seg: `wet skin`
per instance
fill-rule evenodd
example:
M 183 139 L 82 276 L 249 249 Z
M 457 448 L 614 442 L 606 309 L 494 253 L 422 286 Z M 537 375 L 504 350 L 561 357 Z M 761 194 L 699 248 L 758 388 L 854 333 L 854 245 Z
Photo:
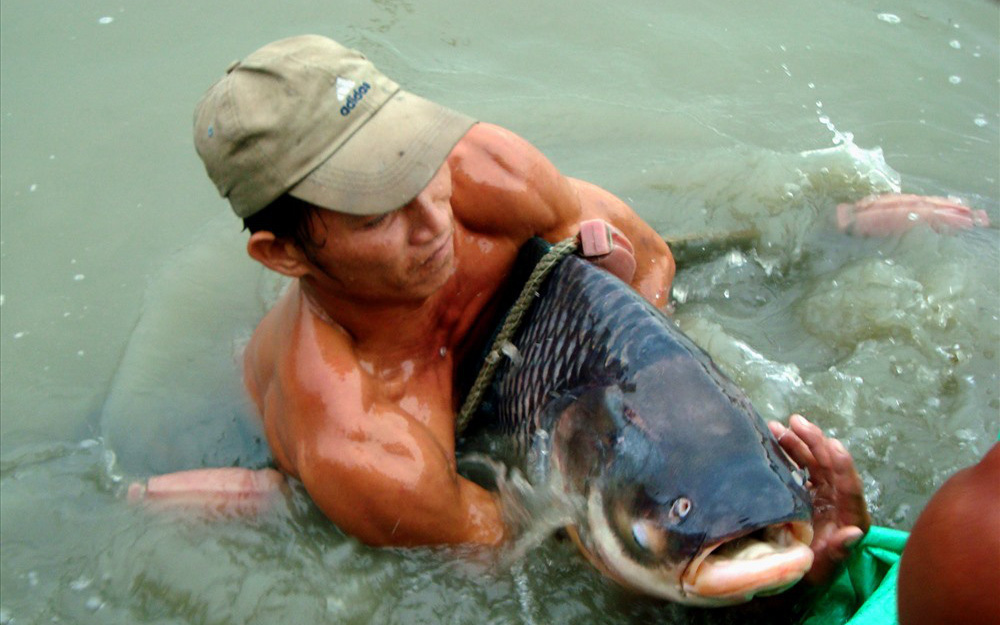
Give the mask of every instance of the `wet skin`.
M 900 625 L 941 625 L 945 624 L 986 625 L 1000 623 L 1000 601 L 996 594 L 1000 586 L 1000 443 L 995 443 L 980 462 L 956 473 L 935 493 L 919 516 L 907 541 L 900 563 L 897 601 Z
M 462 349 L 479 330 L 475 325 L 509 271 L 520 246 L 534 235 L 557 241 L 575 234 L 581 219 L 602 218 L 618 227 L 632 241 L 638 266 L 631 284 L 655 305 L 665 305 L 675 266 L 663 239 L 622 202 L 598 187 L 564 177 L 535 149 L 515 135 L 492 125 L 478 124 L 463 138 L 426 188 L 411 203 L 386 215 L 359 217 L 325 211 L 313 225 L 315 238 L 323 246 L 310 256 L 265 232 L 252 235 L 247 251 L 266 266 L 298 280 L 261 323 L 246 351 L 245 379 L 251 395 L 263 416 L 265 431 L 276 462 L 284 473 L 300 479 L 317 505 L 337 526 L 367 543 L 381 545 L 460 543 L 496 544 L 503 540 L 504 530 L 495 496 L 457 474 L 455 464 L 453 373 Z

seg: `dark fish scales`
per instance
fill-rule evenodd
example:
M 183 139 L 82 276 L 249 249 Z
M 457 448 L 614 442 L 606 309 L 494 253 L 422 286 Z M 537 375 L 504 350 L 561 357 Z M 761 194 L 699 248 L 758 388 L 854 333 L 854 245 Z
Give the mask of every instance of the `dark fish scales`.
M 513 439 L 532 482 L 554 481 L 586 502 L 569 531 L 586 556 L 604 573 L 631 588 L 676 601 L 699 605 L 727 605 L 783 590 L 798 581 L 811 565 L 811 501 L 799 470 L 790 462 L 742 391 L 662 313 L 620 280 L 576 256 L 569 256 L 552 271 L 506 352 L 510 357 L 498 369 L 487 406 L 494 425 Z

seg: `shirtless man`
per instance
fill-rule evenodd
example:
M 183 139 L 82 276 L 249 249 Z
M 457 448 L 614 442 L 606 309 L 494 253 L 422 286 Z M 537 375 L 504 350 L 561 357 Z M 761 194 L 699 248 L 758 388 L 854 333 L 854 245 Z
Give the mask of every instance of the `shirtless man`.
M 270 269 L 295 280 L 258 327 L 245 353 L 245 383 L 260 413 L 274 460 L 282 473 L 301 481 L 318 507 L 342 530 L 373 546 L 466 543 L 494 545 L 504 541 L 505 531 L 496 496 L 457 474 L 455 456 L 455 365 L 476 336 L 522 244 L 535 235 L 553 242 L 578 234 L 582 222 L 602 219 L 618 244 L 594 260 L 609 264 L 654 305 L 665 307 L 676 267 L 663 239 L 618 198 L 591 184 L 563 176 L 538 150 L 510 131 L 460 115 L 400 89 L 360 54 L 323 37 L 305 35 L 269 44 L 235 65 L 205 94 L 196 111 L 195 142 L 211 178 L 249 228 L 248 254 Z M 824 506 L 817 506 L 817 570 L 826 571 L 869 526 L 860 480 L 846 450 L 800 417 L 774 431 L 795 460 L 809 469 Z M 272 491 L 280 481 L 274 471 L 199 470 L 151 479 L 145 496 L 162 499 L 254 498 Z
M 245 352 L 245 382 L 261 413 L 271 451 L 280 472 L 300 480 L 318 507 L 343 530 L 370 544 L 499 543 L 505 534 L 495 496 L 456 473 L 454 369 L 474 329 L 510 270 L 520 246 L 535 235 L 555 242 L 574 235 L 581 221 L 598 217 L 616 225 L 633 244 L 637 266 L 632 284 L 653 303 L 665 305 L 675 266 L 665 242 L 621 201 L 598 187 L 563 177 L 536 149 L 514 134 L 448 110 L 400 90 L 358 54 L 320 37 L 302 37 L 271 44 L 232 69 L 198 105 L 196 143 L 211 176 L 252 231 L 247 250 L 262 265 L 297 280 L 260 324 Z M 273 220 L 287 219 L 288 211 L 298 211 L 309 233 L 297 243 L 275 234 Z M 248 140 L 254 122 L 265 126 L 276 146 Z M 255 120 L 262 99 L 267 101 L 266 120 Z M 273 157 L 261 160 L 254 151 L 265 149 Z M 306 161 L 301 174 L 286 172 Z

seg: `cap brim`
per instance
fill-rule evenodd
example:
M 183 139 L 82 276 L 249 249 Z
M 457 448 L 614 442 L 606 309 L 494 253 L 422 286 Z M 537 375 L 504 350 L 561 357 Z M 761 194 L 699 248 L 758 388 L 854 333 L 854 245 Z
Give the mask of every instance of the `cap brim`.
M 411 200 L 426 186 L 457 143 L 475 123 L 474 119 L 408 92 L 400 90 L 392 97 L 333 154 L 287 192 L 293 196 L 327 209 L 357 215 L 381 214 L 403 206 Z

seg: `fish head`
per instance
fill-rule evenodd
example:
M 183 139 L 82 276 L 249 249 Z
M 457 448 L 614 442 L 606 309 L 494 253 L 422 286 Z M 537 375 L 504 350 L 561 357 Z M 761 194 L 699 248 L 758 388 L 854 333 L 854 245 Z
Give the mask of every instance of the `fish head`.
M 648 385 L 652 392 L 638 391 L 639 386 L 623 389 L 617 386 L 595 387 L 574 394 L 572 402 L 564 402 L 551 430 L 551 470 L 583 504 L 568 534 L 597 569 L 627 588 L 680 603 L 705 606 L 732 605 L 785 590 L 796 583 L 813 565 L 810 495 L 803 488 L 804 477 L 782 451 L 759 416 L 740 397 L 692 389 L 663 391 L 663 385 Z

